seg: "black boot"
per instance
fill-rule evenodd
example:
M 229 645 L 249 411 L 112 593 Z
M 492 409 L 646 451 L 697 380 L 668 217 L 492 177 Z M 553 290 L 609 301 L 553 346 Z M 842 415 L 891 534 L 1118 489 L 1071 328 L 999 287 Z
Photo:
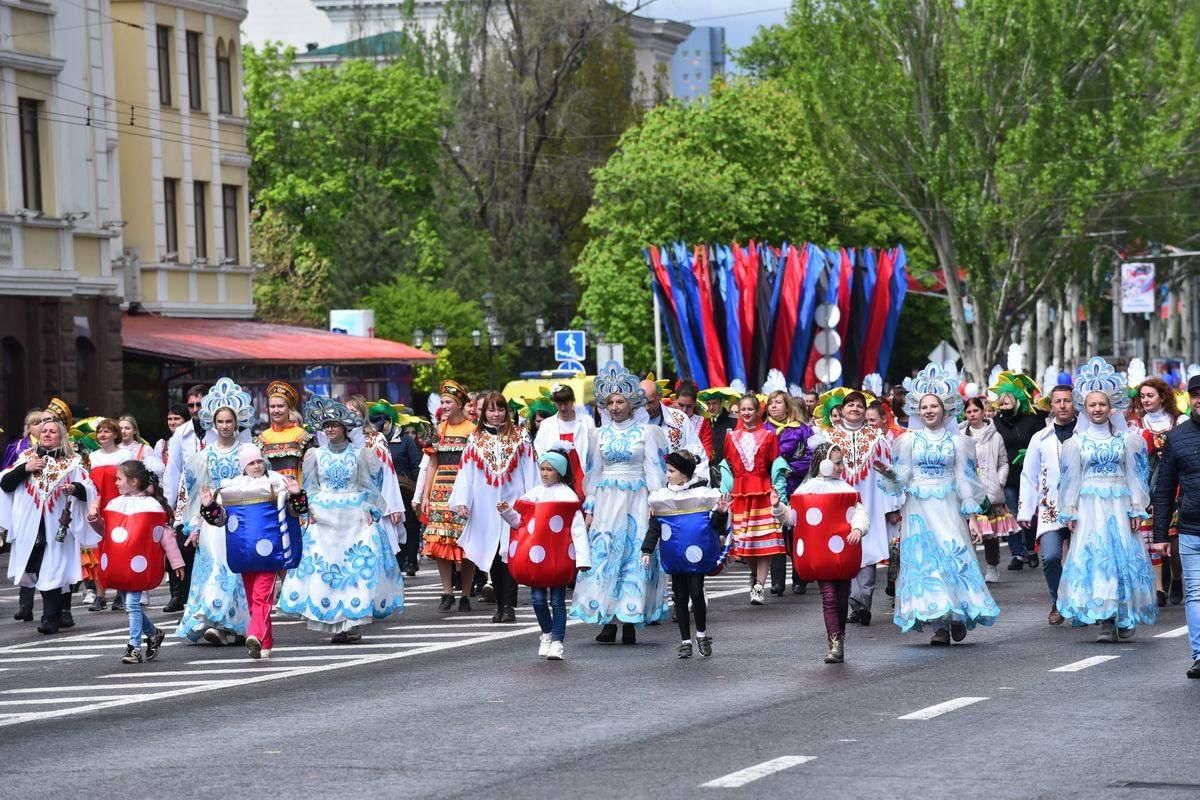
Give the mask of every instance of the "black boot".
M 174 613 L 183 609 L 183 604 L 180 599 L 180 590 L 182 582 L 181 578 L 176 576 L 174 570 L 167 569 L 170 594 L 169 602 L 161 609 L 165 613 Z
M 64 591 L 61 595 L 62 600 L 61 604 L 60 619 L 60 628 L 67 629 L 74 627 L 75 623 L 71 610 L 73 596 L 73 592 Z
M 33 608 L 35 593 L 35 589 L 31 587 L 19 587 L 19 607 L 13 619 L 20 621 L 32 621 L 33 617 Z
M 43 609 L 43 615 L 37 629 L 39 633 L 46 635 L 58 633 L 61 625 L 62 595 L 60 590 L 42 591 Z

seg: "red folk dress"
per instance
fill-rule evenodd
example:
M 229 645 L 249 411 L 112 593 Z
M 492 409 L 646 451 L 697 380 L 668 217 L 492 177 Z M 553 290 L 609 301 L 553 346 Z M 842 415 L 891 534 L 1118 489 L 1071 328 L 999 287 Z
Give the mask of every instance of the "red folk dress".
M 788 553 L 780 524 L 773 516 L 770 495 L 772 490 L 771 467 L 779 455 L 778 437 L 761 425 L 752 430 L 746 430 L 740 422 L 736 429 L 726 434 L 724 454 L 733 475 L 733 490 L 731 496 L 731 513 L 734 542 L 731 551 L 732 557 L 741 559 L 765 557 Z

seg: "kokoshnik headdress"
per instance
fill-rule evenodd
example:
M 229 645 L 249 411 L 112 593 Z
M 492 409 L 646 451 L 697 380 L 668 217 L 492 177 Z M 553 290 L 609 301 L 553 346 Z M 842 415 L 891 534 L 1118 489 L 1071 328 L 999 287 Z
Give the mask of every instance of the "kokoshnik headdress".
M 939 398 L 945 410 L 946 422 L 955 422 L 964 409 L 964 401 L 957 389 L 958 382 L 957 377 L 938 364 L 931 362 L 913 378 L 904 378 L 903 385 L 908 393 L 905 398 L 904 409 L 910 420 L 910 427 L 923 427 L 920 420 L 919 411 L 921 399 L 929 394 Z
M 341 425 L 349 431 L 362 426 L 363 420 L 359 415 L 348 408 L 345 404 L 327 397 L 313 396 L 306 405 L 304 411 L 305 423 L 315 430 L 319 430 L 327 423 L 335 423 Z
M 198 416 L 202 427 L 208 430 L 213 429 L 216 413 L 223 408 L 228 408 L 234 413 L 239 428 L 250 427 L 254 418 L 254 410 L 251 396 L 228 377 L 221 377 L 203 398 Z
M 1098 391 L 1107 395 L 1114 411 L 1123 411 L 1129 408 L 1131 402 L 1127 390 L 1127 380 L 1125 374 L 1116 372 L 1115 368 L 1100 357 L 1094 356 L 1078 370 L 1074 379 L 1073 398 L 1076 410 L 1082 413 L 1085 407 L 1087 395 Z
M 268 398 L 274 396 L 282 397 L 291 409 L 298 409 L 300 402 L 300 396 L 298 391 L 287 382 L 276 380 L 268 384 L 266 393 Z
M 647 402 L 646 394 L 639 384 L 639 379 L 627 369 L 615 361 L 610 361 L 599 369 L 594 380 L 594 396 L 599 403 L 605 404 L 610 396 L 617 394 L 626 398 L 634 409 L 642 408 Z

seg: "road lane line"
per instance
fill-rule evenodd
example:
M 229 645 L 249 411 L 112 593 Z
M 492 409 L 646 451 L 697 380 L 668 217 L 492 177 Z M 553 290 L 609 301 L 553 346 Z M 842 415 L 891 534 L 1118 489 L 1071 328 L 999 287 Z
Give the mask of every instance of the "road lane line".
M 134 695 L 121 699 L 73 706 L 69 708 L 0 715 L 0 727 L 53 719 L 58 719 L 156 700 L 203 694 L 225 688 L 234 688 L 267 683 L 309 675 L 334 672 L 361 666 L 369 666 L 432 653 L 436 653 L 528 635 L 531 628 L 508 628 L 479 636 L 396 652 L 365 655 L 345 661 L 307 666 L 270 665 L 261 661 L 246 661 L 255 669 L 225 669 L 114 673 L 98 676 L 96 680 L 119 678 L 187 677 L 202 674 L 226 675 L 240 673 L 245 676 L 236 679 L 213 681 L 151 694 Z M 744 588 L 708 593 L 708 600 L 742 594 Z M 577 620 L 567 620 L 570 626 L 582 624 Z
M 945 714 L 989 699 L 988 697 L 962 697 L 941 703 L 898 717 L 899 720 L 929 720 Z
M 89 697 L 77 697 L 79 696 L 56 698 L 28 698 L 21 700 L 6 700 L 0 701 L 0 706 L 52 705 L 66 703 L 93 702 L 100 702 L 129 699 L 129 695 L 98 695 Z
M 728 774 L 701 784 L 699 788 L 738 788 L 778 772 L 815 760 L 814 756 L 783 756 Z
M 1049 670 L 1049 672 L 1056 673 L 1071 673 L 1080 671 L 1119 658 L 1117 655 L 1096 655 Z
M 30 656 L 19 658 L 0 658 L 0 664 L 24 664 L 32 662 L 49 662 L 63 660 L 77 660 L 103 657 L 103 653 L 97 653 L 93 654 L 66 654 L 58 656 Z
M 0 695 L 15 695 L 38 694 L 54 692 L 73 692 L 122 689 L 129 688 L 156 688 L 164 686 L 186 686 L 208 684 L 219 681 L 219 679 L 205 679 L 192 681 L 166 681 L 160 682 L 74 685 L 52 686 L 12 689 L 0 691 Z
M 1153 638 L 1179 638 L 1188 635 L 1188 627 L 1185 625 L 1157 634 L 1155 634 Z

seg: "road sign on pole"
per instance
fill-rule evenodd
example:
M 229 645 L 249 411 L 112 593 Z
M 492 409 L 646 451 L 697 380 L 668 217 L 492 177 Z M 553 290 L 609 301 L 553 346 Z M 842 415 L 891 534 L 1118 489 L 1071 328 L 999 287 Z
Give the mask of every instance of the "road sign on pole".
M 557 330 L 554 335 L 555 353 L 554 357 L 556 361 L 562 362 L 569 361 L 581 362 L 585 360 L 586 354 L 586 336 L 585 331 L 577 330 Z

